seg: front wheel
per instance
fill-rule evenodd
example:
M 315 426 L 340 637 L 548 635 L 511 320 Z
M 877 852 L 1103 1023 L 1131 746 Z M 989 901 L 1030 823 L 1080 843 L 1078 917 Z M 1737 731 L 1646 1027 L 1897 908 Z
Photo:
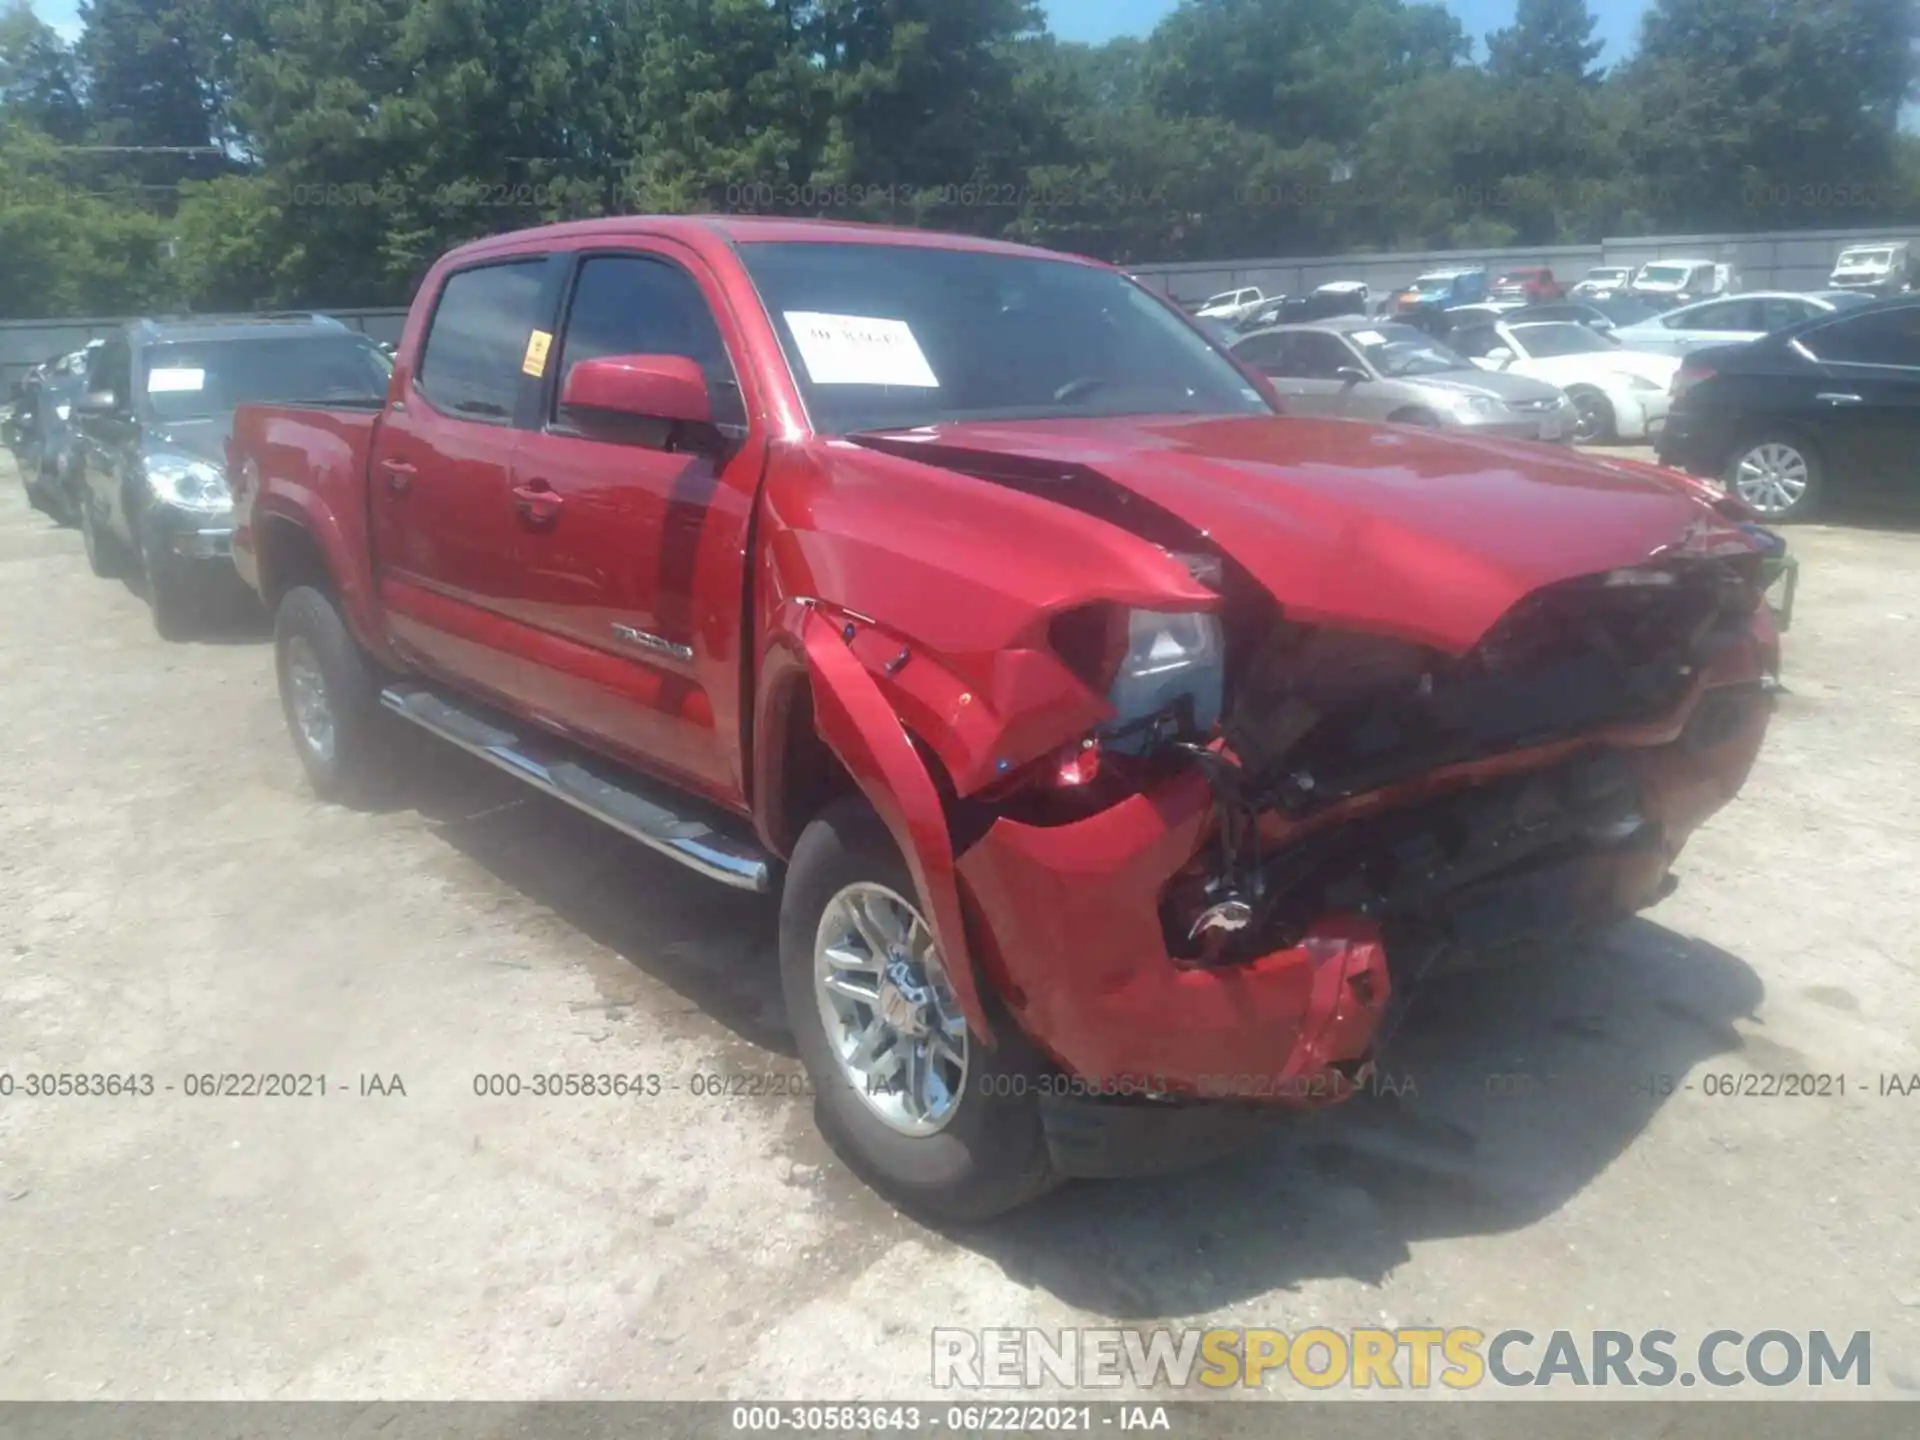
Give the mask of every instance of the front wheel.
M 1603 393 L 1587 387 L 1576 387 L 1567 392 L 1575 407 L 1577 415 L 1573 438 L 1576 444 L 1612 444 L 1618 436 L 1617 418 L 1612 405 Z
M 961 1011 L 906 866 L 884 825 L 862 799 L 844 799 L 829 807 L 800 837 L 790 864 L 779 917 L 782 982 L 789 1020 L 815 1092 L 816 1118 L 828 1143 L 867 1183 L 909 1211 L 951 1221 L 982 1221 L 1034 1200 L 1057 1184 L 1039 1115 L 1039 1089 L 1045 1066 L 1010 1020 L 1000 1025 L 991 1050 L 971 1031 Z
M 86 556 L 91 572 L 99 578 L 119 578 L 126 570 L 126 557 L 119 541 L 105 530 L 103 522 L 96 517 L 94 503 L 82 492 L 77 505 L 79 522 Z
M 372 796 L 384 776 L 386 755 L 380 708 L 371 669 L 330 598 L 312 587 L 297 587 L 283 596 L 275 616 L 276 669 L 282 707 L 297 754 L 316 793 L 326 800 L 355 804 Z
M 177 642 L 191 638 L 198 615 L 198 597 L 192 576 L 168 550 L 165 537 L 150 529 L 143 539 L 141 554 L 144 583 L 156 631 L 163 640 Z

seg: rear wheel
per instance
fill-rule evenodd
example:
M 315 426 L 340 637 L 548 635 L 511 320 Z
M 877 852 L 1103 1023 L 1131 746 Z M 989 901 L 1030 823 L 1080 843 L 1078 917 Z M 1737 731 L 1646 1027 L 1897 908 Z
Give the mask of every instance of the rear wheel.
M 1769 521 L 1805 520 L 1811 517 L 1821 506 L 1824 476 L 1818 456 L 1802 441 L 1786 435 L 1763 434 L 1738 447 L 1723 477 L 1727 488 Z
M 328 800 L 351 804 L 371 798 L 386 773 L 386 739 L 372 670 L 328 595 L 309 587 L 297 587 L 283 596 L 275 616 L 276 669 L 283 711 L 298 756 L 316 793 Z
M 844 799 L 829 807 L 801 836 L 789 867 L 780 916 L 781 974 L 789 1020 L 815 1092 L 816 1117 L 825 1138 L 855 1173 L 907 1210 L 950 1221 L 981 1221 L 1026 1204 L 1057 1184 L 1039 1116 L 1037 1079 L 1046 1066 L 1011 1022 L 1000 1024 L 992 1050 L 973 1034 L 959 1008 L 905 863 L 884 826 L 862 799 Z

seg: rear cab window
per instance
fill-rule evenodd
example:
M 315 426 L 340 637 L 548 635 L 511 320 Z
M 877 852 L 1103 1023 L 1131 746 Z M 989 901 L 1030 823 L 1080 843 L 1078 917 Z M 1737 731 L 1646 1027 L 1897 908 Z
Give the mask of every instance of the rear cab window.
M 542 297 L 547 275 L 547 257 L 542 255 L 490 263 L 455 272 L 447 278 L 433 312 L 412 386 L 435 409 L 463 419 L 505 425 L 513 421 L 531 336 L 544 319 Z

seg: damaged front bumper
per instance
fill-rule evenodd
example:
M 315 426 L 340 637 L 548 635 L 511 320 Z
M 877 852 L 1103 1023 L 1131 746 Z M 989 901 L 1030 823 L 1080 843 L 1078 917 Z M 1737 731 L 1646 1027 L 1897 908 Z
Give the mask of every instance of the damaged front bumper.
M 1200 965 L 1174 956 L 1163 914 L 1165 896 L 1214 838 L 1215 799 L 1205 778 L 1189 769 L 1085 819 L 1048 827 L 999 818 L 957 863 L 983 969 L 1020 1025 L 1072 1080 L 1042 1106 L 1056 1160 L 1069 1174 L 1106 1175 L 1169 1167 L 1233 1143 L 1275 1111 L 1337 1103 L 1366 1085 L 1376 1048 L 1414 979 L 1447 950 L 1491 950 L 1620 919 L 1656 902 L 1671 889 L 1670 865 L 1694 829 L 1738 792 L 1757 754 L 1772 708 L 1764 685 L 1772 628 L 1759 619 L 1750 641 L 1703 672 L 1676 711 L 1662 720 L 1451 768 L 1344 803 L 1281 835 L 1277 853 L 1340 826 L 1357 831 L 1432 807 L 1464 807 L 1602 759 L 1630 777 L 1631 815 L 1594 812 L 1591 843 L 1530 849 L 1511 869 L 1474 855 L 1458 886 L 1421 898 L 1417 913 L 1328 909 L 1268 949 L 1255 936 L 1231 964 Z M 1448 812 L 1446 834 L 1478 823 Z M 1527 803 L 1515 800 L 1514 825 L 1529 825 Z

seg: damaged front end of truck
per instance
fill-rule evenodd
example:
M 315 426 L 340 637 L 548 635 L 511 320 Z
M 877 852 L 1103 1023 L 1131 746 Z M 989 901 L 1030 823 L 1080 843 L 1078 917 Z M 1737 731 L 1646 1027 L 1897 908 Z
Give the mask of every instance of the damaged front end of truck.
M 1315 1106 L 1355 1092 L 1420 979 L 1455 965 L 1540 952 L 1653 904 L 1673 887 L 1672 863 L 1693 830 L 1741 788 L 1770 717 L 1779 640 L 1764 600 L 1771 546 L 1730 512 L 1645 474 L 1617 481 L 1633 533 L 1598 535 L 1578 516 L 1495 537 L 1452 509 L 1410 519 L 1357 479 L 1282 472 L 1263 495 L 1256 467 L 1234 465 L 1231 433 L 1179 451 L 1177 425 L 1127 454 L 1065 467 L 1045 453 L 1068 438 L 1008 430 L 862 442 L 879 453 L 1039 498 L 1134 538 L 1178 574 L 1178 604 L 1080 597 L 1064 584 L 1035 647 L 1079 682 L 1094 711 L 1062 706 L 991 773 L 948 754 L 950 854 L 971 962 L 1018 1026 L 1078 1083 L 1075 1099 L 1121 1105 L 1189 1138 L 1195 1101 Z M 1589 463 L 1453 446 L 1447 463 L 1507 471 L 1513 492 L 1545 514 L 1542 486 L 1572 486 L 1589 509 L 1611 482 Z M 1050 1130 L 1062 1168 L 1085 1174 L 1158 1167 L 1154 1159 L 1101 1153 L 1079 1105 L 1056 1106 Z M 938 751 L 928 710 L 888 697 L 908 729 Z M 1204 463 L 1228 483 L 1183 488 L 1178 467 Z M 995 704 L 991 676 L 977 670 L 967 698 Z M 1435 450 L 1404 460 L 1431 473 Z

